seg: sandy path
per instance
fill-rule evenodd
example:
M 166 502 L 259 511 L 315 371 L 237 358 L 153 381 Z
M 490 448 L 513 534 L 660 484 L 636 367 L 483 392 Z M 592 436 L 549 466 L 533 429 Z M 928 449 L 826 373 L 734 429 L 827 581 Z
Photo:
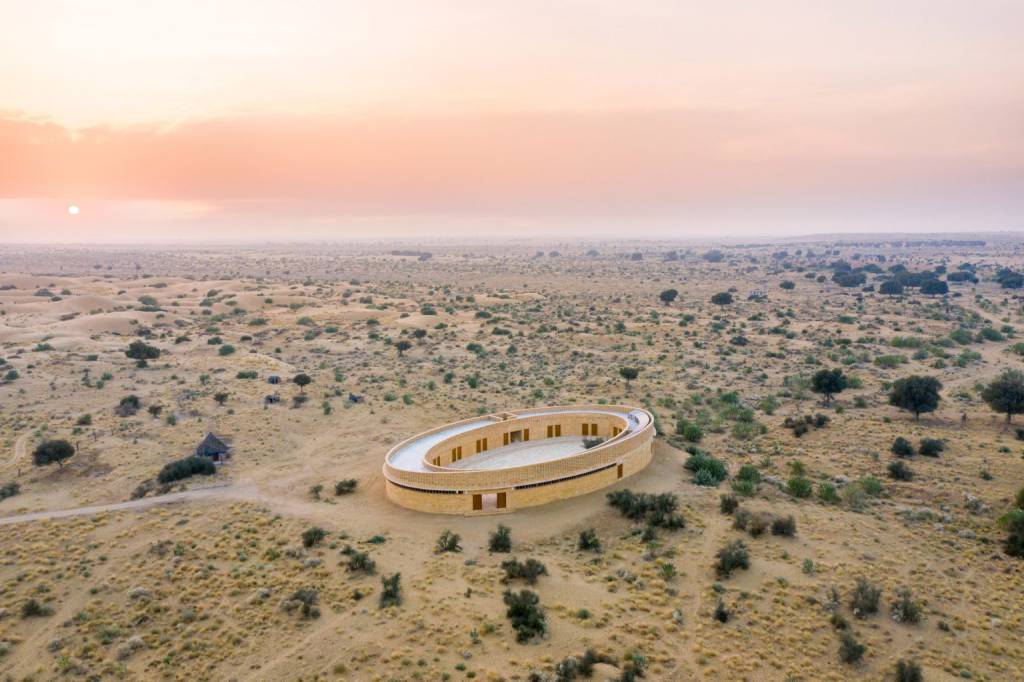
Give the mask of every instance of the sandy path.
M 96 514 L 114 511 L 149 508 L 154 506 L 182 501 L 218 499 L 254 499 L 258 496 L 255 486 L 244 484 L 226 484 L 219 486 L 213 486 L 130 501 L 57 510 L 44 511 L 10 516 L 0 517 L 0 526 L 27 522 Z
M 32 432 L 27 432 L 18 437 L 14 444 L 13 453 L 11 458 L 8 462 L 8 466 L 13 466 L 21 460 L 26 458 L 26 444 L 31 433 Z

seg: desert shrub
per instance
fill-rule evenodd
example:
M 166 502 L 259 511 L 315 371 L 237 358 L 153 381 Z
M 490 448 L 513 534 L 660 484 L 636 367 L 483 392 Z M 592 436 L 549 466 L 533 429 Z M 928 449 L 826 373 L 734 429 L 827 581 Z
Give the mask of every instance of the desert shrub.
M 699 425 L 686 419 L 678 419 L 676 425 L 676 433 L 689 442 L 696 443 L 701 441 L 703 437 L 703 431 Z
M 489 552 L 506 553 L 511 552 L 511 529 L 503 525 L 499 524 L 498 528 L 489 535 Z
M 850 605 L 851 609 L 856 617 L 863 619 L 878 612 L 881 593 L 881 589 L 862 577 L 857 580 L 858 581 L 852 594 Z
M 771 531 L 773 535 L 782 536 L 794 536 L 796 532 L 796 523 L 795 518 L 791 515 L 784 517 L 778 517 L 774 519 L 771 524 Z
M 0 486 L 0 501 L 19 494 L 20 490 L 20 485 L 16 482 L 10 482 Z
M 319 527 L 315 526 L 307 529 L 301 534 L 302 545 L 307 548 L 310 548 L 320 544 L 327 535 L 326 531 Z
M 905 623 L 916 624 L 920 622 L 922 618 L 922 610 L 920 606 L 913 598 L 912 591 L 908 588 L 902 588 L 897 591 L 897 597 L 891 606 L 891 611 L 892 619 L 898 623 Z
M 591 528 L 580 532 L 577 545 L 579 550 L 586 551 L 601 552 L 601 544 L 595 530 Z
M 457 552 L 461 552 L 462 548 L 460 544 L 460 536 L 446 528 L 437 539 L 435 549 L 436 553 Z
M 912 480 L 914 476 L 913 471 L 902 460 L 897 460 L 890 463 L 888 467 L 889 476 L 895 480 L 906 481 Z
M 866 494 L 871 497 L 877 497 L 881 495 L 883 490 L 881 482 L 871 475 L 863 477 L 856 482 L 856 485 Z
M 212 475 L 216 473 L 216 466 L 209 458 L 203 457 L 190 456 L 183 459 L 171 462 L 164 466 L 158 474 L 157 478 L 159 482 L 165 484 L 188 478 L 195 475 Z
M 751 519 L 754 516 L 748 510 L 740 508 L 734 512 L 733 529 L 746 531 Z
M 821 482 L 818 486 L 818 499 L 825 504 L 837 504 L 839 501 L 839 496 L 837 493 L 835 485 L 828 482 Z
M 787 492 L 794 497 L 801 498 L 806 498 L 810 497 L 813 491 L 813 487 L 810 480 L 803 476 L 798 475 L 790 478 L 787 484 Z
M 764 534 L 766 530 L 770 527 L 771 521 L 770 515 L 763 513 L 754 513 L 749 516 L 746 525 L 747 532 L 753 537 L 759 537 Z
M 891 453 L 898 457 L 910 457 L 914 456 L 915 452 L 913 445 L 906 439 L 902 437 L 897 437 L 893 442 L 891 448 Z
M 866 650 L 865 646 L 859 643 L 849 631 L 844 631 L 840 638 L 839 658 L 842 662 L 848 664 L 855 664 L 861 660 Z
M 924 678 L 920 665 L 912 661 L 899 660 L 896 665 L 895 678 L 896 682 L 923 682 Z
M 44 617 L 52 614 L 52 609 L 42 604 L 33 598 L 29 598 L 22 606 L 21 611 L 21 617 L 24 619 L 35 617 Z
M 535 584 L 539 576 L 548 574 L 545 565 L 532 557 L 523 562 L 513 558 L 502 562 L 501 567 L 505 572 L 504 582 L 510 582 L 511 580 L 520 579 L 524 580 L 531 585 Z
M 375 574 L 375 563 L 370 557 L 368 553 L 354 550 L 349 555 L 347 566 L 347 571 L 355 573 L 363 573 L 369 575 Z
M 506 614 L 516 632 L 517 642 L 523 643 L 546 632 L 545 614 L 539 605 L 539 598 L 537 594 L 529 590 L 523 590 L 517 593 L 507 589 L 503 594 L 503 600 L 507 607 Z
M 346 479 L 341 481 L 336 482 L 334 488 L 335 495 L 338 496 L 351 493 L 356 489 L 358 482 L 356 479 Z
M 676 511 L 678 506 L 678 498 L 672 493 L 651 494 L 645 493 L 636 493 L 627 489 L 609 492 L 606 497 L 610 506 L 614 507 L 624 516 L 634 521 L 644 521 L 651 526 L 672 529 L 682 528 L 686 525 L 683 517 Z
M 733 495 L 728 495 L 724 494 L 720 496 L 720 509 L 721 513 L 728 515 L 733 513 L 738 508 L 739 504 L 737 498 Z
M 744 481 L 748 481 L 756 485 L 761 482 L 761 475 L 759 470 L 755 466 L 748 464 L 744 464 L 739 470 L 736 477 L 739 480 Z
M 733 482 L 732 489 L 737 494 L 746 497 L 751 497 L 755 495 L 757 491 L 757 486 L 749 480 L 737 480 Z
M 1021 558 L 1024 558 L 1024 509 L 1019 508 L 1010 511 L 1002 516 L 999 520 L 1000 525 L 1009 533 L 1004 543 L 1004 550 L 1008 555 Z
M 698 485 L 705 486 L 716 486 L 728 476 L 727 470 L 724 462 L 704 453 L 698 451 L 690 455 L 683 467 L 694 473 L 693 482 Z
M 741 540 L 737 540 L 720 549 L 717 554 L 717 561 L 715 566 L 717 574 L 722 577 L 728 577 L 737 569 L 749 569 L 749 552 L 745 543 Z
M 920 441 L 918 452 L 923 456 L 932 457 L 938 457 L 945 448 L 945 444 L 942 440 L 933 438 L 925 438 Z
M 599 445 L 605 442 L 605 439 L 601 437 L 596 437 L 594 438 L 583 438 L 583 445 L 585 449 L 590 449 Z
M 719 599 L 713 612 L 713 616 L 719 623 L 727 623 L 731 616 L 731 613 L 725 605 L 723 600 Z
M 385 608 L 391 606 L 397 606 L 401 604 L 400 572 L 387 577 L 381 576 L 382 590 L 379 601 L 379 608 Z
M 310 619 L 318 618 L 321 614 L 318 605 L 318 590 L 311 588 L 300 588 L 291 596 L 289 601 L 297 605 L 303 618 Z

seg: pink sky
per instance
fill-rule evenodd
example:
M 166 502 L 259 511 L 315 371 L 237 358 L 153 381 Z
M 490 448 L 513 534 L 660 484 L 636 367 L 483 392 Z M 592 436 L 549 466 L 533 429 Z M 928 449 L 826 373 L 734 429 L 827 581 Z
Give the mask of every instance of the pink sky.
M 1024 3 L 1007 1 L 718 2 L 705 8 L 661 1 L 484 3 L 464 1 L 138 3 L 125 1 L 36 0 L 7 10 L 0 32 L 0 238 L 6 242 L 278 239 L 503 234 L 690 237 L 853 231 L 1022 229 L 1024 185 Z

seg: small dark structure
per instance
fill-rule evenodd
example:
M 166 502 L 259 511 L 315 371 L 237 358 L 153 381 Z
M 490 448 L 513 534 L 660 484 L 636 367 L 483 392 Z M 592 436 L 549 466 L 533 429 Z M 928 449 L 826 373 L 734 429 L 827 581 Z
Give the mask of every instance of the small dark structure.
M 267 394 L 264 398 L 264 404 L 279 404 L 281 401 L 281 396 L 276 393 L 274 394 Z
M 227 460 L 231 455 L 232 447 L 209 431 L 206 436 L 200 444 L 196 447 L 195 454 L 196 457 L 205 457 L 210 459 L 215 463 L 220 464 Z
M 277 375 L 271 375 L 267 378 L 267 382 L 270 384 L 276 385 L 281 383 L 281 377 Z
M 757 301 L 766 300 L 767 296 L 763 290 L 759 289 L 755 289 L 747 296 L 748 300 L 753 301 Z
M 348 398 L 351 403 L 361 403 L 364 401 L 364 397 L 359 395 L 354 394 L 350 392 Z

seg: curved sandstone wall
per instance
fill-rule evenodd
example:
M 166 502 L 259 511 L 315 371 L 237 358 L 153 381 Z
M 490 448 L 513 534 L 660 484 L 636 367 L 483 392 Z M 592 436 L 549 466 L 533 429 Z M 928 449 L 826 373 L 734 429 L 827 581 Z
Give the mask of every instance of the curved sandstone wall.
M 515 411 L 471 419 L 442 426 L 399 443 L 388 454 L 383 469 L 388 499 L 402 506 L 425 512 L 461 514 L 498 513 L 573 497 L 606 487 L 641 470 L 651 461 L 654 431 L 653 420 L 648 412 L 627 406 L 578 405 Z M 465 469 L 452 466 L 453 460 L 465 460 L 476 456 L 478 443 L 487 438 L 486 453 L 502 447 L 513 431 L 526 441 L 541 441 L 549 436 L 549 427 L 560 429 L 552 437 L 605 437 L 603 444 L 559 459 L 497 469 Z M 417 469 L 392 467 L 393 454 L 422 440 L 460 428 L 464 430 L 435 442 L 426 449 Z

